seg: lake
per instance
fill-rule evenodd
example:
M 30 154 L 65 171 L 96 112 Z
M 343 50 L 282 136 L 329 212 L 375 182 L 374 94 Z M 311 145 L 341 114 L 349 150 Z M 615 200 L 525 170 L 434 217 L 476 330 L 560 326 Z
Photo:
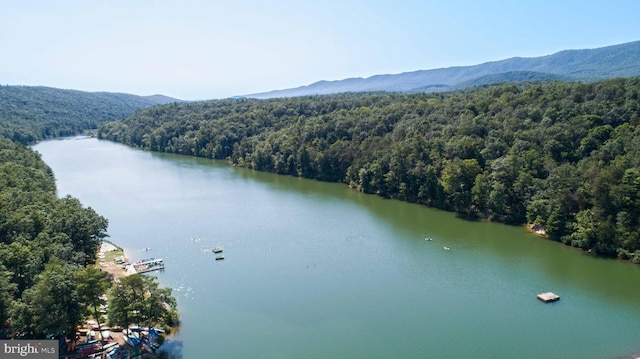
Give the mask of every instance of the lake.
M 156 274 L 161 285 L 173 287 L 181 317 L 180 331 L 168 341 L 166 348 L 180 358 L 619 358 L 640 355 L 640 266 L 620 261 L 595 258 L 575 249 L 533 235 L 519 227 L 465 220 L 447 212 L 359 193 L 341 184 L 332 184 L 235 168 L 222 161 L 147 152 L 92 138 L 77 137 L 43 142 L 33 146 L 55 173 L 59 196 L 70 194 L 108 219 L 110 240 L 124 248 L 132 261 L 152 256 L 165 259 L 166 269 Z M 544 304 L 535 298 L 542 290 L 555 292 L 562 297 L 558 302 Z M 211 248 L 223 246 L 225 259 L 217 262 Z

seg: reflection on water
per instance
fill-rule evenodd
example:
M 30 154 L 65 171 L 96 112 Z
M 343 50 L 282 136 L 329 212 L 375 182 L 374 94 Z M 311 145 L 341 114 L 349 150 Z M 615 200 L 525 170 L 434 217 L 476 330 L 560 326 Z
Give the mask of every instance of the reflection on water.
M 158 359 L 183 359 L 182 351 L 183 345 L 183 341 L 175 339 L 173 336 L 169 336 L 165 341 L 162 346 L 160 350 L 156 354 Z

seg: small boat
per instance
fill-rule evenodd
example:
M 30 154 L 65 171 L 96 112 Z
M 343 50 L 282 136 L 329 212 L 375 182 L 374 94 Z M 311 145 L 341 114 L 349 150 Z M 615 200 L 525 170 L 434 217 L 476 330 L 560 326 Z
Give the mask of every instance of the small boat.
M 219 255 L 215 257 L 215 260 L 222 260 L 224 259 L 224 255 Z
M 128 328 L 130 332 L 139 332 L 143 331 L 143 328 L 137 325 L 133 325 Z
M 114 341 L 103 345 L 102 348 L 105 351 L 109 351 L 114 350 L 111 348 L 114 348 L 118 346 L 119 345 L 117 341 Z
M 222 247 L 216 247 L 212 250 L 213 252 L 214 253 L 219 253 L 223 251 Z
M 125 342 L 129 345 L 133 347 L 136 347 L 138 343 L 138 339 L 136 337 L 129 335 L 125 335 L 124 338 Z
M 450 248 L 445 246 L 444 248 L 443 246 L 444 250 L 445 250 L 449 251 L 450 249 Z
M 106 359 L 113 359 L 121 357 L 119 355 L 120 351 L 121 351 L 119 347 L 115 347 L 115 348 L 108 353 L 107 352 Z
M 431 241 L 434 240 L 430 237 L 427 237 L 426 236 L 425 241 Z

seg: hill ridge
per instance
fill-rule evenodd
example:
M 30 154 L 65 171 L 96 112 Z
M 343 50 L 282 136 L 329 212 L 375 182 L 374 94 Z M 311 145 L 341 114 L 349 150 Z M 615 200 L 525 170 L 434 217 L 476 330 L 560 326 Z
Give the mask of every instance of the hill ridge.
M 339 80 L 322 80 L 303 86 L 246 95 L 245 97 L 258 98 L 289 97 L 350 92 L 386 91 L 391 92 L 426 92 L 456 90 L 493 83 L 507 81 L 516 72 L 524 72 L 537 73 L 536 80 L 554 80 L 591 82 L 618 77 L 640 77 L 640 41 L 626 43 L 591 49 L 562 50 L 552 54 L 535 57 L 514 57 L 467 66 L 455 66 L 435 69 L 408 71 L 396 74 L 379 74 L 364 78 L 356 77 Z
M 103 92 L 89 92 L 71 89 L 62 89 L 44 86 L 2 85 L 0 89 L 0 119 L 2 123 L 0 130 L 0 136 L 22 143 L 31 143 L 47 138 L 77 134 L 87 129 L 94 129 L 102 122 L 120 119 L 130 115 L 137 110 L 148 107 L 182 101 L 161 95 L 141 96 L 123 93 Z

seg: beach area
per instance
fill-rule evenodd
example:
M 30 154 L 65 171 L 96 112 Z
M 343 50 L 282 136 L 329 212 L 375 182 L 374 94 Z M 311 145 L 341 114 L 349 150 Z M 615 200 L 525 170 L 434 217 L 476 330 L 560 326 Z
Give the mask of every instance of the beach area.
M 123 263 L 130 263 L 123 249 L 109 242 L 104 241 L 101 246 L 98 253 L 98 265 L 101 270 L 109 274 L 112 279 L 115 280 L 136 273 L 134 266 L 130 265 L 123 267 Z

